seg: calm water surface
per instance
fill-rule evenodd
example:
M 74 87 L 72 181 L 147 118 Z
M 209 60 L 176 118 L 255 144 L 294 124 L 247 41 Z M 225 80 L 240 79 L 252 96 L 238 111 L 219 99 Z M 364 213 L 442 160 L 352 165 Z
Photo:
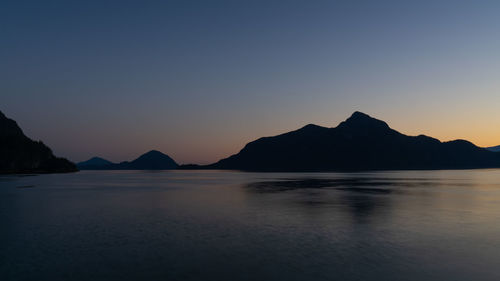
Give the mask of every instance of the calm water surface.
M 0 280 L 321 280 L 480 280 L 500 280 L 500 170 L 486 170 L 374 172 L 370 173 L 272 174 L 208 171 L 165 171 L 153 172 L 131 171 L 87 171 L 72 174 L 0 177 Z

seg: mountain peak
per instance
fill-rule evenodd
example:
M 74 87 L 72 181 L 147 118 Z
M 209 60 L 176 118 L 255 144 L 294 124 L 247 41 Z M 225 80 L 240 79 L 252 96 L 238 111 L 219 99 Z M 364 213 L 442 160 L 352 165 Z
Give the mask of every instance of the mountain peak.
M 308 124 L 306 125 L 300 129 L 298 130 L 306 131 L 315 130 L 319 130 L 324 129 L 326 128 L 313 124 Z
M 92 157 L 91 159 L 78 163 L 77 164 L 78 167 L 84 167 L 93 166 L 97 167 L 101 166 L 110 165 L 114 163 L 100 157 Z
M 157 150 L 151 150 L 143 154 L 143 156 L 146 155 L 165 155 L 165 154 Z
M 339 125 L 339 128 L 348 128 L 358 130 L 364 130 L 385 129 L 389 129 L 389 126 L 383 121 L 376 119 L 372 117 L 367 114 L 357 111 L 355 111 L 351 116 Z
M 139 169 L 175 169 L 178 165 L 172 158 L 165 154 L 156 150 L 152 150 L 142 155 L 130 163 L 132 165 Z
M 364 113 L 359 111 L 355 111 L 351 116 L 350 118 L 373 118 L 367 114 Z
M 367 121 L 378 121 L 384 123 L 386 123 L 382 121 L 374 118 L 369 115 L 359 111 L 355 111 L 346 121 L 346 122 Z
M 156 159 L 167 159 L 171 158 L 167 155 L 157 150 L 151 150 L 141 155 L 135 160 L 134 161 L 142 160 L 149 159 L 147 160 Z

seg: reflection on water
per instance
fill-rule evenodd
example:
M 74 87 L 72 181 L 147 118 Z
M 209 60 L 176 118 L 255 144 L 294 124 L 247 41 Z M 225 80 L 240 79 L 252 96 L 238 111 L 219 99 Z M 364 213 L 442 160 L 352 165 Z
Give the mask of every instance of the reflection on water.
M 365 218 L 378 213 L 379 210 L 389 207 L 389 198 L 386 196 L 395 192 L 402 192 L 402 190 L 392 188 L 395 186 L 408 186 L 408 179 L 403 182 L 397 180 L 391 181 L 389 179 L 373 178 L 361 178 L 349 177 L 347 178 L 323 178 L 319 179 L 311 178 L 295 179 L 289 178 L 282 180 L 274 181 L 264 181 L 252 182 L 245 185 L 247 191 L 261 193 L 276 193 L 288 191 L 302 191 L 307 190 L 307 193 L 301 193 L 301 196 L 297 199 L 299 203 L 307 207 L 315 208 L 321 204 L 323 209 L 327 205 L 331 208 L 338 208 L 334 211 L 346 211 L 360 222 Z M 315 189 L 329 189 L 330 193 L 318 192 L 310 192 Z M 422 182 L 428 183 L 424 179 Z M 373 195 L 383 195 L 381 196 L 371 196 Z M 333 191 L 341 191 L 336 193 Z
M 0 280 L 500 280 L 498 268 L 500 256 L 500 170 L 469 170 L 465 171 L 403 171 L 399 172 L 271 174 L 212 171 L 173 171 L 167 172 L 107 171 L 28 177 L 0 176 L 0 220 L 4 226 L 0 231 Z
M 258 192 L 278 192 L 290 190 L 301 189 L 326 188 L 333 188 L 337 190 L 341 190 L 358 193 L 379 193 L 383 194 L 392 192 L 392 190 L 382 186 L 400 185 L 401 187 L 402 184 L 395 181 L 380 181 L 380 179 L 354 178 L 323 179 L 315 179 L 309 178 L 307 179 L 291 179 L 276 181 L 266 181 L 249 183 L 246 185 L 248 189 Z
M 396 184 L 395 181 L 379 181 L 382 179 L 374 178 L 343 178 L 327 179 L 329 178 L 322 179 L 306 178 L 304 179 L 288 179 L 277 181 L 266 181 L 251 183 L 248 184 L 248 187 L 257 189 L 263 191 L 278 191 L 294 189 L 317 188 L 325 188 L 343 186 L 361 187 L 366 186 L 370 186 L 391 185 Z

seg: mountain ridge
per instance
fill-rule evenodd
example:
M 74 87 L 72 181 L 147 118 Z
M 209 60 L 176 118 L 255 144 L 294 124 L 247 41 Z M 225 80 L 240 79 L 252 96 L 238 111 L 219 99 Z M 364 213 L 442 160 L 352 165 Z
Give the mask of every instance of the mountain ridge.
M 310 124 L 297 130 L 270 137 L 263 137 L 248 143 L 237 153 L 212 164 L 202 166 L 192 165 L 179 167 L 183 169 L 228 169 L 254 171 L 343 171 L 376 170 L 439 169 L 487 168 L 500 167 L 500 155 L 478 147 L 465 140 L 457 140 L 446 142 L 424 135 L 412 136 L 405 135 L 391 128 L 386 122 L 374 118 L 362 112 L 356 111 L 351 116 L 336 127 L 328 128 Z

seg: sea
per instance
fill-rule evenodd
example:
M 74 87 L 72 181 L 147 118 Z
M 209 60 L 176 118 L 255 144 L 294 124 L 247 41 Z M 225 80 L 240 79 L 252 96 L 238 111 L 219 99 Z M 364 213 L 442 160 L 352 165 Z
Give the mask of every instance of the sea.
M 479 169 L 475 170 L 394 171 L 347 173 L 255 173 L 232 171 L 86 171 L 65 174 L 23 175 L 0 175 L 0 280 L 83 280 L 205 280 L 330 280 L 465 281 L 500 280 L 500 169 Z

